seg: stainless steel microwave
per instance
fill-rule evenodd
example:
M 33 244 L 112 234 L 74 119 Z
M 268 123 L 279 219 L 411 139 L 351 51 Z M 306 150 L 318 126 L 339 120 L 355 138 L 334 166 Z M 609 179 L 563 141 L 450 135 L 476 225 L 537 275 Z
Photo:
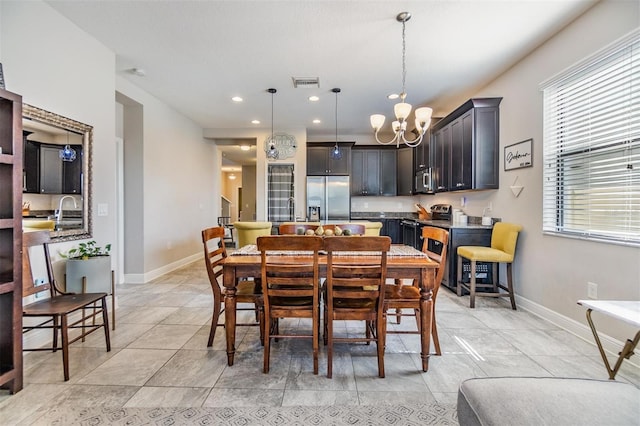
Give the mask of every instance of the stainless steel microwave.
M 428 194 L 432 194 L 434 193 L 433 189 L 431 173 L 431 168 L 427 168 L 416 173 L 415 178 L 415 193 Z

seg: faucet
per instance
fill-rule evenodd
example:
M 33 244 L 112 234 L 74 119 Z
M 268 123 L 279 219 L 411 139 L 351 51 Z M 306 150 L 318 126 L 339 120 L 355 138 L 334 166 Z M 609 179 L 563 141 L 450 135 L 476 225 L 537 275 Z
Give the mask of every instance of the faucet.
M 75 198 L 73 196 L 69 195 L 64 195 L 66 196 L 61 197 L 59 201 L 59 205 L 58 209 L 55 213 L 56 223 L 60 223 L 62 221 L 63 217 L 63 208 L 62 210 L 63 204 L 65 199 L 70 198 L 74 203 L 74 208 L 77 208 L 77 202 Z

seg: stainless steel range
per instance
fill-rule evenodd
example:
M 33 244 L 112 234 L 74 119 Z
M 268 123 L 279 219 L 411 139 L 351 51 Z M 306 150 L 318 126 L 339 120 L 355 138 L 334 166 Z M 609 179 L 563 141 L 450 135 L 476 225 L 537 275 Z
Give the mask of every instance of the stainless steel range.
M 435 204 L 430 207 L 431 217 L 432 220 L 442 220 L 451 221 L 451 213 L 452 209 L 450 204 Z

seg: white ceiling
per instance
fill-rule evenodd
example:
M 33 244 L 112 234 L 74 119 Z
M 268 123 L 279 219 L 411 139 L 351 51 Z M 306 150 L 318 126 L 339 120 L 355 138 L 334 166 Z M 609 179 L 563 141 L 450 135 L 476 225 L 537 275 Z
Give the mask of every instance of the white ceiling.
M 461 93 L 485 84 L 507 69 L 594 4 L 596 0 L 505 0 L 337 1 L 315 0 L 291 1 L 178 1 L 105 1 L 49 0 L 51 6 L 116 53 L 116 72 L 165 102 L 206 129 L 271 128 L 271 96 L 265 89 L 272 87 L 278 90 L 274 97 L 274 128 L 306 128 L 309 136 L 317 140 L 333 140 L 335 136 L 335 96 L 330 90 L 335 87 L 343 89 L 338 99 L 338 134 L 360 134 L 370 132 L 369 115 L 378 112 L 391 117 L 393 104 L 386 95 L 401 92 L 401 24 L 395 20 L 398 12 L 409 11 L 413 18 L 406 24 L 407 90 L 409 104 L 434 106 L 434 116 L 445 116 L 447 102 Z M 319 77 L 320 88 L 293 88 L 292 77 Z M 129 72 L 133 68 L 143 68 L 147 76 L 141 77 Z M 321 100 L 313 104 L 306 99 L 311 95 L 318 95 Z M 244 97 L 243 103 L 231 102 L 233 96 Z M 250 123 L 253 118 L 262 121 L 258 127 Z M 311 124 L 315 118 L 322 120 L 321 125 Z

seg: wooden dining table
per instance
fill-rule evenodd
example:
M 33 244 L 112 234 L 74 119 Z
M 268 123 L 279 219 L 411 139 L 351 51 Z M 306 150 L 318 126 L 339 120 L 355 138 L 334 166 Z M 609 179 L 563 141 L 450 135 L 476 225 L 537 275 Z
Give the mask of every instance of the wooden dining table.
M 421 252 L 410 246 L 398 245 L 392 245 L 387 258 L 387 278 L 394 279 L 415 279 L 420 287 L 421 301 L 420 317 L 421 331 L 421 348 L 422 370 L 428 372 L 428 365 L 433 314 L 433 304 L 432 293 L 434 289 L 436 271 L 439 265 Z M 234 362 L 236 326 L 236 286 L 238 279 L 255 278 L 261 276 L 261 257 L 255 245 L 249 245 L 239 249 L 226 258 L 223 265 L 223 284 L 225 288 L 225 324 L 228 365 L 232 366 Z M 282 261 L 294 264 L 304 262 L 308 262 L 310 255 L 283 251 L 273 255 L 281 256 Z M 321 255 L 319 261 L 320 277 L 326 277 L 327 256 Z M 349 262 L 350 258 L 355 260 L 351 253 L 340 257 L 340 263 Z M 363 257 L 358 256 L 357 263 L 362 264 Z M 371 256 L 371 262 L 376 263 L 375 257 Z

